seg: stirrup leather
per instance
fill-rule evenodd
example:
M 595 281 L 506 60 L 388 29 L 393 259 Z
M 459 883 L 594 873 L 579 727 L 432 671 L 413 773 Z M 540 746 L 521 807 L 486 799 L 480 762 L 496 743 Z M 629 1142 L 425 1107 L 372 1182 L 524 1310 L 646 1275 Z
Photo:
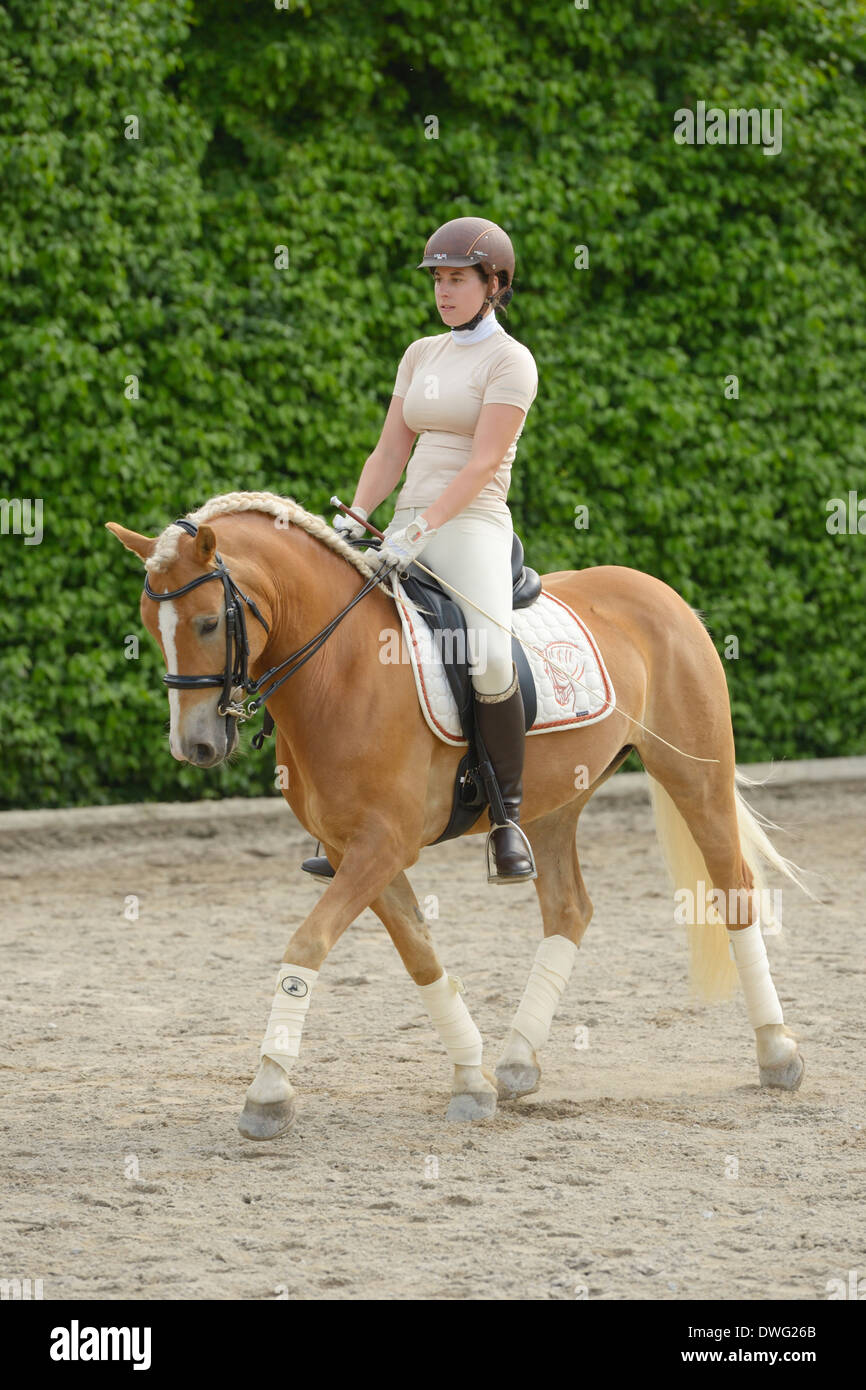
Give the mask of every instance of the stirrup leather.
M 537 869 L 532 849 L 525 832 L 516 822 L 510 819 L 492 824 L 486 838 L 485 848 L 487 867 L 487 883 L 505 883 L 531 881 L 537 878 Z M 494 830 L 509 827 L 517 831 L 525 847 L 531 866 L 531 872 L 523 874 L 501 874 L 497 872 L 495 856 L 492 850 L 491 840 Z

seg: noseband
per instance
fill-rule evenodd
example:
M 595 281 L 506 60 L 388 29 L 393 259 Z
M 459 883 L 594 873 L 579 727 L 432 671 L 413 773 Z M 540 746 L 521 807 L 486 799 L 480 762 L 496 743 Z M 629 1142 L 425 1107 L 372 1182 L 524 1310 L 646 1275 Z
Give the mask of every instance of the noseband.
M 147 574 L 143 591 L 156 602 L 174 599 L 213 579 L 221 579 L 225 601 L 225 664 L 222 674 L 189 676 L 168 672 L 163 678 L 164 684 L 173 689 L 183 690 L 222 687 L 217 713 L 226 718 L 226 735 L 228 741 L 231 719 L 241 723 L 255 716 L 272 694 L 313 656 L 356 603 L 382 581 L 381 571 L 369 579 L 358 593 L 329 624 L 284 661 L 266 671 L 258 680 L 251 680 L 248 669 L 249 648 L 244 608 L 244 604 L 269 634 L 270 629 L 254 601 L 244 594 L 235 583 L 219 553 L 214 552 L 215 567 L 173 591 L 158 593 L 151 588 Z M 265 709 L 265 729 L 254 737 L 253 744 L 261 749 L 263 737 L 274 729 L 269 711 Z M 232 699 L 232 691 L 240 687 L 245 694 L 258 695 L 249 705 Z M 174 523 L 194 538 L 199 527 L 182 517 Z M 285 670 L 283 675 L 267 689 L 263 689 L 272 678 Z

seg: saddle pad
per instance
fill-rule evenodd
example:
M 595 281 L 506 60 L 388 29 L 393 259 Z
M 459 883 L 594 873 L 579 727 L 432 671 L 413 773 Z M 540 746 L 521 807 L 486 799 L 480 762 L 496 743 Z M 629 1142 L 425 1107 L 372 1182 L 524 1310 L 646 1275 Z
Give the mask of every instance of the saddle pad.
M 538 705 L 536 719 L 526 735 L 569 729 L 601 721 L 615 708 L 615 692 L 597 644 L 585 624 L 566 603 L 543 590 L 537 599 L 526 608 L 512 610 L 512 631 L 528 645 L 524 649 L 535 683 Z M 394 571 L 392 578 L 393 590 L 414 675 L 421 709 L 431 730 L 446 743 L 465 746 L 456 703 L 446 676 L 442 653 L 433 632 L 406 594 Z M 550 661 L 571 677 L 572 681 L 551 666 Z

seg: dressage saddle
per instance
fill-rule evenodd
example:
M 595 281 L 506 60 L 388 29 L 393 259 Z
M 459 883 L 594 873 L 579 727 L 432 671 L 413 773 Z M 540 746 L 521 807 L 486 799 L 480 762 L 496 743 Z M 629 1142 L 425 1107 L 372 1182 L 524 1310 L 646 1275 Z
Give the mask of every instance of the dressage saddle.
M 439 645 L 446 676 L 457 706 L 462 732 L 469 745 L 456 770 L 451 816 L 445 829 L 433 844 L 457 837 L 474 824 L 490 802 L 479 772 L 480 759 L 475 730 L 475 705 L 468 661 L 467 641 L 440 641 Z M 440 630 L 453 635 L 465 631 L 465 618 L 457 603 L 439 583 L 413 563 L 401 578 L 404 591 L 435 635 Z M 525 564 L 523 544 L 514 532 L 511 559 L 514 609 L 528 607 L 539 597 L 543 587 L 539 574 Z M 537 710 L 537 697 L 533 676 L 522 644 L 512 636 L 512 655 L 518 674 L 527 731 L 534 725 Z M 316 877 L 328 880 L 334 876 L 334 870 L 325 856 L 317 856 L 303 861 L 302 868 Z M 378 549 L 380 542 L 367 536 L 348 543 L 371 551 Z
M 402 580 L 403 589 L 433 632 L 443 630 L 452 634 L 465 632 L 466 625 L 462 611 L 451 595 L 427 573 L 411 564 Z M 468 659 L 444 660 L 446 675 L 457 705 L 463 734 L 470 742 L 474 731 L 474 702 Z M 512 553 L 513 609 L 528 607 L 538 598 L 542 587 L 539 573 L 525 565 L 523 545 L 516 532 L 513 537 Z M 532 728 L 537 711 L 537 700 L 533 677 L 523 646 L 516 638 L 512 638 L 512 654 L 517 670 L 526 718 L 526 729 Z M 467 642 L 443 643 L 440 638 L 440 651 L 447 653 L 451 648 L 467 654 Z

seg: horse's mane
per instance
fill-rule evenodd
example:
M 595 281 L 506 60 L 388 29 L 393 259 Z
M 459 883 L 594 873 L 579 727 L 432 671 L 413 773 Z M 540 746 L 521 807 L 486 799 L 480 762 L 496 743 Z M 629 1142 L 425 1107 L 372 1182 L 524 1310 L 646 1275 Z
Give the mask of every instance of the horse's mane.
M 213 497 L 195 511 L 187 513 L 187 520 L 199 525 L 221 516 L 247 511 L 256 511 L 282 518 L 288 524 L 297 526 L 342 556 L 366 578 L 374 573 L 376 567 L 357 549 L 346 542 L 324 518 L 307 511 L 291 498 L 284 497 L 268 492 L 234 492 Z M 168 567 L 177 557 L 178 540 L 187 533 L 173 522 L 158 537 L 152 554 L 146 562 L 147 571 L 154 573 Z M 380 587 L 390 594 L 391 587 L 383 583 Z

